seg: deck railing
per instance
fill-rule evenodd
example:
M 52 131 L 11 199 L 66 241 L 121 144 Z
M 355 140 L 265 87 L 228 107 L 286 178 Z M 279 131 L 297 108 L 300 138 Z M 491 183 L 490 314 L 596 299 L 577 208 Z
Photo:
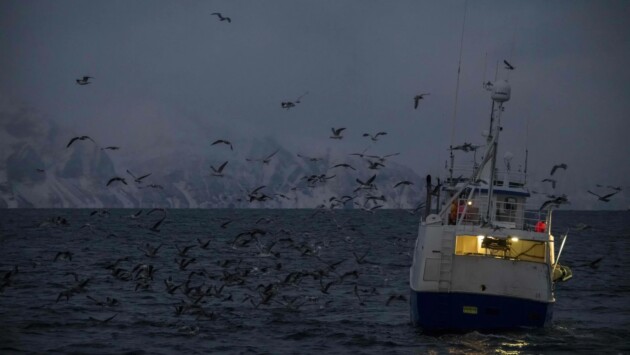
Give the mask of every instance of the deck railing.
M 500 170 L 496 169 L 495 172 L 495 180 L 494 185 L 497 186 L 511 187 L 522 186 L 526 183 L 526 174 L 522 172 L 516 171 Z M 466 181 L 472 176 L 477 166 L 471 165 L 460 165 L 453 168 L 453 180 Z
M 490 217 L 493 221 L 495 226 L 511 229 L 520 229 L 534 231 L 538 222 L 542 221 L 546 221 L 546 211 L 539 211 L 532 206 L 524 203 L 494 201 L 490 211 Z M 487 200 L 482 197 L 474 200 L 469 205 L 467 199 L 458 199 L 457 206 L 456 215 L 451 212 L 449 220 L 450 223 L 456 222 L 458 224 L 479 224 L 486 220 L 487 206 Z M 453 216 L 457 217 L 453 222 Z

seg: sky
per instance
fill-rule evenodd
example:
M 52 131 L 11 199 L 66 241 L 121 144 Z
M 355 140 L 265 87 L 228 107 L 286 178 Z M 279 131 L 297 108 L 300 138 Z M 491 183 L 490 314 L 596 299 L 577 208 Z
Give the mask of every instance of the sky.
M 27 106 L 43 116 L 103 142 L 126 148 L 121 152 L 137 159 L 176 150 L 206 149 L 209 141 L 221 138 L 241 143 L 268 136 L 294 152 L 314 156 L 330 151 L 346 154 L 366 150 L 375 154 L 401 153 L 392 159 L 421 174 L 443 175 L 449 146 L 466 142 L 485 144 L 482 131 L 487 130 L 491 99 L 482 82 L 509 79 L 513 95 L 503 111 L 500 154 L 513 153 L 512 168 L 523 167 L 527 149 L 530 188 L 550 193 L 567 193 L 576 208 L 605 209 L 630 209 L 630 192 L 624 191 L 605 204 L 586 192 L 609 193 L 596 184 L 618 186 L 630 191 L 629 139 L 630 83 L 630 1 L 374 1 L 304 1 L 300 0 L 242 1 L 59 1 L 5 0 L 0 2 L 0 92 L 3 102 Z M 554 191 L 540 181 L 548 176 L 553 164 L 566 163 L 569 169 L 557 172 L 558 188 Z M 343 140 L 330 140 L 331 128 L 345 127 Z M 85 75 L 94 77 L 90 85 L 78 86 L 74 80 Z M 281 108 L 280 102 L 294 101 L 303 94 L 299 104 L 289 110 Z M 388 132 L 373 143 L 363 133 Z M 429 92 L 414 110 L 413 96 Z M 458 155 L 456 162 L 469 163 L 472 155 Z M 515 68 L 512 72 L 505 69 L 502 60 L 508 60 Z M 220 22 L 214 11 L 232 19 Z

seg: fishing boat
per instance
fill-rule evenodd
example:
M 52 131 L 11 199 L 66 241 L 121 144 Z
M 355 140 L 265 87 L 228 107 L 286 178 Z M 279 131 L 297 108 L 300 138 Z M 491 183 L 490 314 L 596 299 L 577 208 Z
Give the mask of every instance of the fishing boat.
M 571 279 L 571 269 L 558 263 L 567 235 L 563 236 L 557 254 L 555 238 L 551 233 L 552 211 L 563 199 L 556 199 L 535 207 L 528 205 L 530 193 L 526 185 L 526 171 L 498 171 L 497 156 L 504 104 L 510 99 L 511 87 L 506 79 L 483 85 L 491 93 L 492 105 L 489 130 L 486 135 L 485 151 L 478 164 L 476 160 L 469 168 L 458 168 L 454 161 L 453 150 L 471 151 L 481 147 L 468 144 L 451 148 L 450 162 L 445 180 L 432 187 L 430 175 L 427 179 L 427 211 L 421 219 L 410 271 L 410 314 L 412 323 L 426 331 L 444 331 L 499 330 L 526 327 L 543 327 L 549 325 L 552 319 L 556 283 Z

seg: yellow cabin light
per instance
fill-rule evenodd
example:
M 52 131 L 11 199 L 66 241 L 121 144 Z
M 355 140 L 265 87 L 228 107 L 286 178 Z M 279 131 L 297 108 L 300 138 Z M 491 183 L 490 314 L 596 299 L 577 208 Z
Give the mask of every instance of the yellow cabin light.
M 511 240 L 512 242 L 516 242 L 520 239 L 517 237 L 512 237 Z

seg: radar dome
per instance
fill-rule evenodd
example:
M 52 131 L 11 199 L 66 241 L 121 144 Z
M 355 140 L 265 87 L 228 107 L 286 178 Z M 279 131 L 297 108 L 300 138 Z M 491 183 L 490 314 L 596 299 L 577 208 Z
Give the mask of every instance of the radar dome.
M 493 84 L 492 100 L 493 100 L 497 102 L 505 102 L 509 100 L 510 98 L 511 91 L 511 87 L 507 81 L 503 80 L 504 81 L 498 81 Z

